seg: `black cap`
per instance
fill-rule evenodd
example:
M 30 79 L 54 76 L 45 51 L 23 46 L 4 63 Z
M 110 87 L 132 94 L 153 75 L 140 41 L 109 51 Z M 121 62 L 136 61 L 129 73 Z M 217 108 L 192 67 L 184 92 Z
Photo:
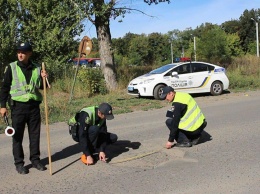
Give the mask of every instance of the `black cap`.
M 174 92 L 174 89 L 170 86 L 165 86 L 163 89 L 163 91 L 161 95 L 162 99 L 165 99 L 167 94 L 171 92 Z
M 109 120 L 110 120 L 114 119 L 113 112 L 112 114 L 112 109 L 111 105 L 110 105 L 107 103 L 101 103 L 99 106 L 99 111 L 103 114 L 104 114 L 106 119 Z
M 18 45 L 17 50 L 23 51 L 26 52 L 32 52 L 32 47 L 30 43 L 28 42 L 24 42 L 26 43 L 22 43 Z

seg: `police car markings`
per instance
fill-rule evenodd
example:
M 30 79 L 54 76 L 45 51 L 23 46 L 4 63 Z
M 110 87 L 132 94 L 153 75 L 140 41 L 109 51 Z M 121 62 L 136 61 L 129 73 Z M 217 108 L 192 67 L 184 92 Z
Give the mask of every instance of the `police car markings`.
M 188 85 L 187 80 L 177 80 L 175 81 L 171 81 L 171 85 L 173 88 L 186 87 Z
M 206 76 L 202 83 L 198 88 L 201 87 L 205 87 L 203 86 L 207 85 L 208 82 L 210 78 L 210 76 L 207 77 Z

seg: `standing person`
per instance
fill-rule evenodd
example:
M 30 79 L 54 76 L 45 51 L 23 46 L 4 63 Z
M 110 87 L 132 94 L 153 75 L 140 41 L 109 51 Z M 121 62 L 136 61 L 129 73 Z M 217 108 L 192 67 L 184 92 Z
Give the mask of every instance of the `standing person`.
M 42 96 L 38 89 L 43 89 L 43 78 L 47 77 L 46 71 L 41 70 L 40 66 L 34 63 L 29 59 L 33 52 L 31 44 L 29 42 L 20 44 L 17 48 L 17 54 L 18 60 L 11 63 L 6 67 L 2 84 L 0 96 L 1 107 L 0 112 L 2 117 L 8 114 L 6 104 L 8 101 L 11 111 L 12 126 L 15 130 L 15 133 L 12 137 L 12 146 L 14 159 L 14 163 L 19 174 L 26 174 L 30 172 L 24 165 L 24 153 L 22 144 L 25 130 L 25 126 L 27 123 L 30 146 L 30 159 L 32 166 L 38 170 L 43 171 L 47 168 L 40 163 L 40 128 L 41 124 L 40 105 L 42 101 Z
M 69 125 L 76 122 L 78 123 L 78 134 L 76 138 L 74 135 L 73 139 L 79 143 L 81 147 L 83 154 L 81 157 L 81 161 L 86 165 L 90 165 L 94 164 L 94 160 L 93 156 L 95 152 L 99 152 L 99 160 L 106 162 L 107 158 L 106 157 L 105 149 L 107 144 L 110 144 L 116 142 L 118 138 L 116 134 L 110 133 L 107 132 L 107 127 L 106 120 L 110 120 L 114 119 L 111 105 L 107 103 L 102 103 L 98 106 L 88 107 L 84 108 L 73 117 L 69 121 Z
M 163 88 L 162 98 L 165 98 L 168 102 L 172 102 L 172 107 L 166 112 L 166 117 L 170 117 L 166 120 L 166 124 L 170 131 L 168 140 L 166 144 L 166 148 L 169 149 L 174 145 L 174 139 L 177 142 L 176 147 L 190 147 L 197 144 L 204 128 L 206 127 L 207 123 L 203 114 L 193 97 L 186 93 L 179 92 L 175 92 L 173 88 L 169 86 Z

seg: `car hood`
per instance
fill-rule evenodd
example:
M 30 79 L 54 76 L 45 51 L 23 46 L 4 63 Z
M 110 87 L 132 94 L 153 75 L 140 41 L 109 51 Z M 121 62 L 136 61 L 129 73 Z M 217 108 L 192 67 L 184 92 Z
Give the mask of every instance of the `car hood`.
M 143 75 L 138 77 L 132 80 L 133 81 L 137 81 L 141 80 L 150 79 L 158 77 L 158 74 L 145 74 Z

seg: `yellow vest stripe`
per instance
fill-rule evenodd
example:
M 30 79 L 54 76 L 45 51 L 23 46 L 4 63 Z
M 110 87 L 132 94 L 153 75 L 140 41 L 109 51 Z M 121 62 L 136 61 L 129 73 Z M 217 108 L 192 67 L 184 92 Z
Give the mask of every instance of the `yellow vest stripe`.
M 196 102 L 188 93 L 176 92 L 173 102 L 177 102 L 188 105 L 187 106 L 187 110 L 185 114 L 181 119 L 178 127 L 183 130 L 190 131 L 194 131 L 198 129 L 202 124 L 203 123 L 205 118 L 199 107 Z

